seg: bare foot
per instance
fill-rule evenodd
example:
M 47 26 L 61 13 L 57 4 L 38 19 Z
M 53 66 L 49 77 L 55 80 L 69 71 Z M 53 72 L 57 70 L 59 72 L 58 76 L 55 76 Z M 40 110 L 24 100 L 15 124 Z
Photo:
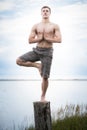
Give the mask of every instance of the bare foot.
M 41 63 L 37 63 L 37 69 L 39 70 L 40 76 L 42 74 L 41 71 Z
M 45 100 L 45 96 L 41 96 L 41 100 L 39 101 L 44 102 L 48 102 Z

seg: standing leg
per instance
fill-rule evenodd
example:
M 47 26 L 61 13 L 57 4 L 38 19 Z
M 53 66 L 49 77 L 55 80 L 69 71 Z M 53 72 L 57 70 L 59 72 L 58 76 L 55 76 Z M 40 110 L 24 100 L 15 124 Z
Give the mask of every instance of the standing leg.
M 48 77 L 49 79 L 51 65 L 52 58 L 47 56 L 47 58 L 45 55 L 43 58 L 42 56 L 41 63 L 42 66 L 41 67 L 42 76 L 41 74 L 42 78 L 42 84 L 41 89 L 42 87 L 41 101 L 44 102 L 46 101 L 45 98 L 47 90 L 49 84 Z
M 41 85 L 42 89 L 41 101 L 43 102 L 47 101 L 45 99 L 46 93 L 48 86 L 48 78 L 42 78 L 42 87 Z

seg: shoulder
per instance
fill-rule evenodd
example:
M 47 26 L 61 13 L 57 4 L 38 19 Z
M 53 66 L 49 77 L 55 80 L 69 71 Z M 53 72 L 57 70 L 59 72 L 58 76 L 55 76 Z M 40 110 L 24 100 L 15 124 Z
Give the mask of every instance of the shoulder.
M 51 23 L 51 24 L 55 29 L 59 29 L 59 25 L 55 23 Z
M 41 23 L 37 23 L 33 25 L 32 30 L 38 29 L 37 28 L 40 24 Z
M 59 30 L 60 26 L 59 28 L 59 25 L 54 23 L 54 27 Z
M 34 24 L 32 27 L 32 29 L 35 29 L 37 26 L 37 24 Z

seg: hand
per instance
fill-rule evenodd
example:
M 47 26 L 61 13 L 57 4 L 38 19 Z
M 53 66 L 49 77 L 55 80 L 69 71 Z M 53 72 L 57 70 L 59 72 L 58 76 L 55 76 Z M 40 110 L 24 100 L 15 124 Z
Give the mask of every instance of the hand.
M 54 42 L 54 38 L 52 34 L 48 33 L 44 33 L 44 40 L 46 40 L 48 42 L 53 43 Z
M 43 40 L 43 34 L 38 34 L 37 38 L 39 43 L 41 41 Z
M 44 33 L 44 38 L 45 40 L 49 40 L 50 38 L 49 34 L 48 33 Z

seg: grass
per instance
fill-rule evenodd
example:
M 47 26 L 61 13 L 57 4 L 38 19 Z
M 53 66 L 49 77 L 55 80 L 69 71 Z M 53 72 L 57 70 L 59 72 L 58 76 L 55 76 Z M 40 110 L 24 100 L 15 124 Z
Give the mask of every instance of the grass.
M 76 106 L 72 104 L 68 105 L 66 105 L 63 109 L 61 106 L 60 110 L 59 108 L 56 114 L 52 116 L 52 130 L 87 130 L 87 105 L 76 105 Z M 34 130 L 36 129 L 32 126 L 27 129 L 24 130 Z
M 63 109 L 63 107 L 59 108 L 55 114 L 53 112 L 52 115 L 52 130 L 87 130 L 87 105 L 77 105 L 79 104 L 75 105 L 71 104 L 70 105 L 66 105 Z M 25 128 L 22 126 L 20 126 L 19 130 L 35 130 L 34 125 L 32 125 L 30 126 Z M 13 130 L 17 130 L 16 129 L 14 124 Z M 0 130 L 5 130 L 2 128 L 0 128 Z M 5 129 L 8 130 L 10 129 Z

